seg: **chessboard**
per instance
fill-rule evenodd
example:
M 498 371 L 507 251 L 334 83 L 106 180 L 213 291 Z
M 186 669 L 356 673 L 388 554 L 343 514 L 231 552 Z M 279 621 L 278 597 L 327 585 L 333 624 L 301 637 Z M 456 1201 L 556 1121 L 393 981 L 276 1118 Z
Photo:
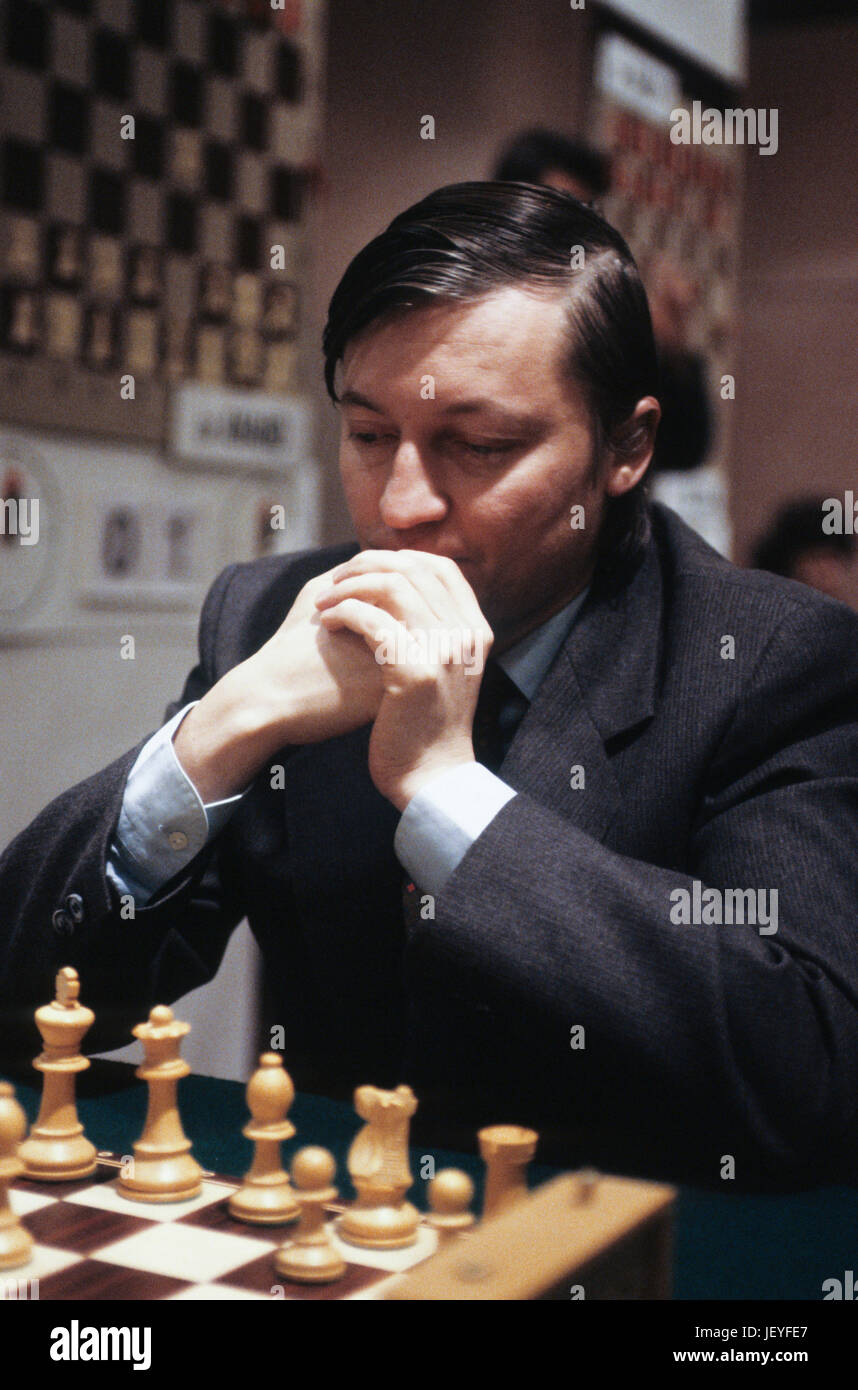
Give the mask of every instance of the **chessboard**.
M 11 1189 L 11 1205 L 34 1239 L 34 1253 L 28 1265 L 0 1272 L 0 1286 L 16 1282 L 22 1298 L 35 1280 L 39 1300 L 329 1300 L 382 1298 L 396 1276 L 427 1259 L 436 1249 L 437 1235 L 422 1223 L 414 1246 L 390 1251 L 367 1251 L 333 1238 L 348 1267 L 345 1276 L 327 1285 L 300 1284 L 284 1278 L 274 1269 L 274 1251 L 290 1238 L 290 1226 L 256 1226 L 235 1220 L 228 1211 L 227 1202 L 240 1183 L 212 1173 L 204 1174 L 201 1195 L 183 1202 L 153 1205 L 124 1198 L 114 1186 L 122 1162 L 118 1155 L 99 1153 L 96 1173 L 89 1179 L 62 1184 L 21 1179 Z M 332 1222 L 341 1207 L 329 1207 Z
M 43 1077 L 40 1112 L 30 1128 L 10 1082 L 0 1082 L 0 1269 L 11 1272 L 2 1296 L 46 1300 L 256 1300 L 272 1298 L 516 1300 L 561 1297 L 668 1298 L 673 1189 L 585 1171 L 559 1177 L 529 1192 L 525 1173 L 539 1143 L 537 1131 L 510 1123 L 483 1127 L 477 1137 L 486 1172 L 481 1222 L 470 1209 L 476 1186 L 460 1168 L 427 1172 L 430 1214 L 422 1216 L 406 1195 L 413 1185 L 407 1137 L 419 1101 L 407 1084 L 388 1091 L 368 1084 L 354 1090 L 354 1109 L 365 1123 L 351 1143 L 346 1164 L 357 1198 L 342 1206 L 333 1153 L 306 1145 L 292 1159 L 290 1183 L 279 1152 L 296 1128 L 286 1117 L 296 1093 L 279 1053 L 263 1052 L 245 1090 L 250 1119 L 241 1132 L 254 1143 L 254 1160 L 241 1183 L 206 1170 L 192 1157 L 179 1115 L 176 1086 L 191 1070 L 178 1051 L 191 1026 L 174 1018 L 171 1008 L 157 1004 L 132 1034 L 143 1043 L 144 1063 L 135 1073 L 149 1087 L 146 1120 L 132 1156 L 98 1152 L 76 1114 L 76 1077 L 91 1065 L 78 1049 L 95 1016 L 80 1000 L 78 971 L 66 965 L 55 976 L 55 998 L 34 1013 L 44 1047 L 33 1066 Z M 418 1265 L 429 1273 L 413 1282 Z
M 438 1301 L 548 1299 L 628 1300 L 669 1299 L 673 1188 L 601 1175 L 594 1190 L 591 1175 L 584 1177 L 585 1201 L 578 1201 L 579 1175 L 566 1175 L 550 1180 L 498 1217 L 438 1248 L 438 1233 L 422 1220 L 414 1244 L 399 1250 L 368 1250 L 346 1243 L 336 1235 L 336 1218 L 346 1209 L 336 1202 L 327 1207 L 331 1237 L 347 1266 L 345 1275 L 330 1284 L 303 1284 L 286 1279 L 275 1270 L 274 1251 L 290 1238 L 290 1226 L 253 1226 L 233 1219 L 226 1204 L 239 1183 L 214 1173 L 204 1173 L 201 1195 L 184 1202 L 154 1205 L 131 1201 L 117 1192 L 115 1183 L 122 1163 L 120 1156 L 101 1152 L 92 1178 L 60 1184 L 19 1178 L 9 1190 L 12 1208 L 35 1240 L 29 1264 L 0 1272 L 0 1297 L 63 1301 L 186 1300 L 353 1300 Z

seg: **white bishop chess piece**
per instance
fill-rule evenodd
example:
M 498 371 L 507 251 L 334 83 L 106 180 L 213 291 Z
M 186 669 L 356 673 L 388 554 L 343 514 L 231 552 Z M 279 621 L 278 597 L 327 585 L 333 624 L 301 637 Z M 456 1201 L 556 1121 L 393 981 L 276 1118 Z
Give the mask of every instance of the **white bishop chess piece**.
M 229 1200 L 229 1211 L 238 1219 L 255 1224 L 280 1224 L 295 1220 L 300 1216 L 301 1206 L 291 1186 L 288 1174 L 282 1169 L 280 1152 L 281 1144 L 295 1135 L 295 1127 L 286 1117 L 295 1095 L 294 1086 L 279 1056 L 274 1053 L 263 1053 L 247 1087 L 247 1101 L 252 1119 L 241 1132 L 254 1143 L 254 1158 L 243 1185 Z

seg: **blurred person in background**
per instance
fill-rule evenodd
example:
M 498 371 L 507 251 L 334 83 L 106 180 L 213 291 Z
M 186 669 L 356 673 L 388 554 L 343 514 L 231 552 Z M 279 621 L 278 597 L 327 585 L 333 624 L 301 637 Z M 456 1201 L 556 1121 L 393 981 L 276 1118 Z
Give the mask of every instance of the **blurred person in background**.
M 659 361 L 662 414 L 651 469 L 651 473 L 689 473 L 704 464 L 712 441 L 712 422 L 706 387 L 706 368 L 703 356 L 690 347 L 689 322 L 699 299 L 699 287 L 689 274 L 664 255 L 656 261 L 647 292 Z M 502 150 L 494 166 L 493 179 L 541 184 L 567 192 L 586 204 L 594 204 L 611 189 L 611 165 L 608 155 L 549 129 L 535 128 L 514 136 Z M 669 494 L 660 498 L 683 514 L 682 493 L 668 487 Z M 696 515 L 684 518 L 696 525 Z
M 805 584 L 829 596 L 854 606 L 851 599 L 850 587 L 856 549 L 856 539 L 854 535 L 823 532 L 823 498 L 803 498 L 786 504 L 778 512 L 769 528 L 758 541 L 752 557 L 751 567 L 767 571 Z
M 700 297 L 698 282 L 668 257 L 660 257 L 653 268 L 648 289 L 650 308 L 659 361 L 662 414 L 651 469 L 657 472 L 670 471 L 684 473 L 698 468 L 705 462 L 712 440 L 712 424 L 706 386 L 706 369 L 704 357 L 690 347 L 690 321 Z
M 497 160 L 492 177 L 497 180 L 542 184 L 571 194 L 582 202 L 591 203 L 604 196 L 610 186 L 610 163 L 607 156 L 585 144 L 572 140 L 557 132 L 538 128 L 519 133 L 506 145 Z

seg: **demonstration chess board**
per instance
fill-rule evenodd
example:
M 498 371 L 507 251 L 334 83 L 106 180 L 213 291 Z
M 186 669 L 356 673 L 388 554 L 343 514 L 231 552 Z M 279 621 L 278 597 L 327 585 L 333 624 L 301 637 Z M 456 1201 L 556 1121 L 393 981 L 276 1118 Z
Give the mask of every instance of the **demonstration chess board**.
M 182 1203 L 148 1204 L 126 1200 L 114 1189 L 121 1162 L 116 1155 L 99 1154 L 97 1172 L 89 1179 L 61 1184 L 19 1179 L 10 1189 L 12 1207 L 34 1239 L 34 1254 L 27 1265 L 0 1272 L 0 1297 L 74 1301 L 141 1300 L 376 1300 L 659 1299 L 670 1297 L 673 1189 L 655 1184 L 602 1176 L 588 1202 L 577 1205 L 577 1176 L 568 1174 L 543 1185 L 506 1212 L 438 1250 L 437 1233 L 422 1221 L 415 1245 L 399 1250 L 373 1252 L 333 1238 L 348 1265 L 345 1276 L 328 1285 L 299 1284 L 277 1274 L 273 1252 L 290 1237 L 291 1226 L 254 1226 L 233 1220 L 226 1205 L 237 1182 L 211 1173 L 204 1175 L 201 1196 Z M 328 1208 L 332 1223 L 343 1206 Z
M 128 1200 L 114 1189 L 121 1162 L 117 1156 L 100 1155 L 96 1173 L 89 1179 L 62 1184 L 20 1179 L 11 1188 L 11 1205 L 35 1240 L 33 1258 L 26 1266 L 0 1272 L 0 1285 L 15 1280 L 24 1298 L 30 1281 L 38 1280 L 39 1300 L 165 1300 L 378 1299 L 398 1274 L 422 1262 L 436 1250 L 437 1236 L 426 1224 L 420 1227 L 416 1244 L 403 1250 L 373 1251 L 336 1241 L 348 1267 L 345 1276 L 334 1283 L 322 1285 L 300 1284 L 281 1277 L 274 1267 L 274 1251 L 290 1238 L 291 1226 L 255 1226 L 234 1220 L 227 1208 L 228 1198 L 239 1184 L 214 1174 L 205 1175 L 201 1195 L 186 1202 L 153 1204 Z
M 706 362 L 710 402 L 718 422 L 708 462 L 722 463 L 728 448 L 732 418 L 720 391 L 722 375 L 734 372 L 741 178 L 743 149 L 736 146 L 686 146 L 671 143 L 669 125 L 656 123 L 601 96 L 595 104 L 593 122 L 601 144 L 611 157 L 612 188 L 602 202 L 603 215 L 624 235 L 636 260 L 649 296 L 658 290 L 661 266 L 679 269 L 697 289 L 698 300 L 688 326 L 689 346 L 702 354 Z
M 0 413 L 4 419 L 47 427 L 80 429 L 157 443 L 163 432 L 167 390 L 182 379 L 285 392 L 294 388 L 304 205 L 315 170 L 320 107 L 321 17 L 324 0 L 288 0 L 277 8 L 261 0 L 8 0 L 0 9 Z M 133 374 L 136 395 L 119 397 L 120 375 Z

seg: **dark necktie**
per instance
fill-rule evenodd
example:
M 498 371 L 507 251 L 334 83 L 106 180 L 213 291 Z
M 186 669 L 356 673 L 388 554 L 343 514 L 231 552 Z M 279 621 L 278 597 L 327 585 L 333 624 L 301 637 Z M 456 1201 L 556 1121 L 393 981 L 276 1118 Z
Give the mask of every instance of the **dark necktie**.
M 520 722 L 527 710 L 529 702 L 498 662 L 489 657 L 482 679 L 473 725 L 473 740 L 476 759 L 494 773 L 498 772 Z

